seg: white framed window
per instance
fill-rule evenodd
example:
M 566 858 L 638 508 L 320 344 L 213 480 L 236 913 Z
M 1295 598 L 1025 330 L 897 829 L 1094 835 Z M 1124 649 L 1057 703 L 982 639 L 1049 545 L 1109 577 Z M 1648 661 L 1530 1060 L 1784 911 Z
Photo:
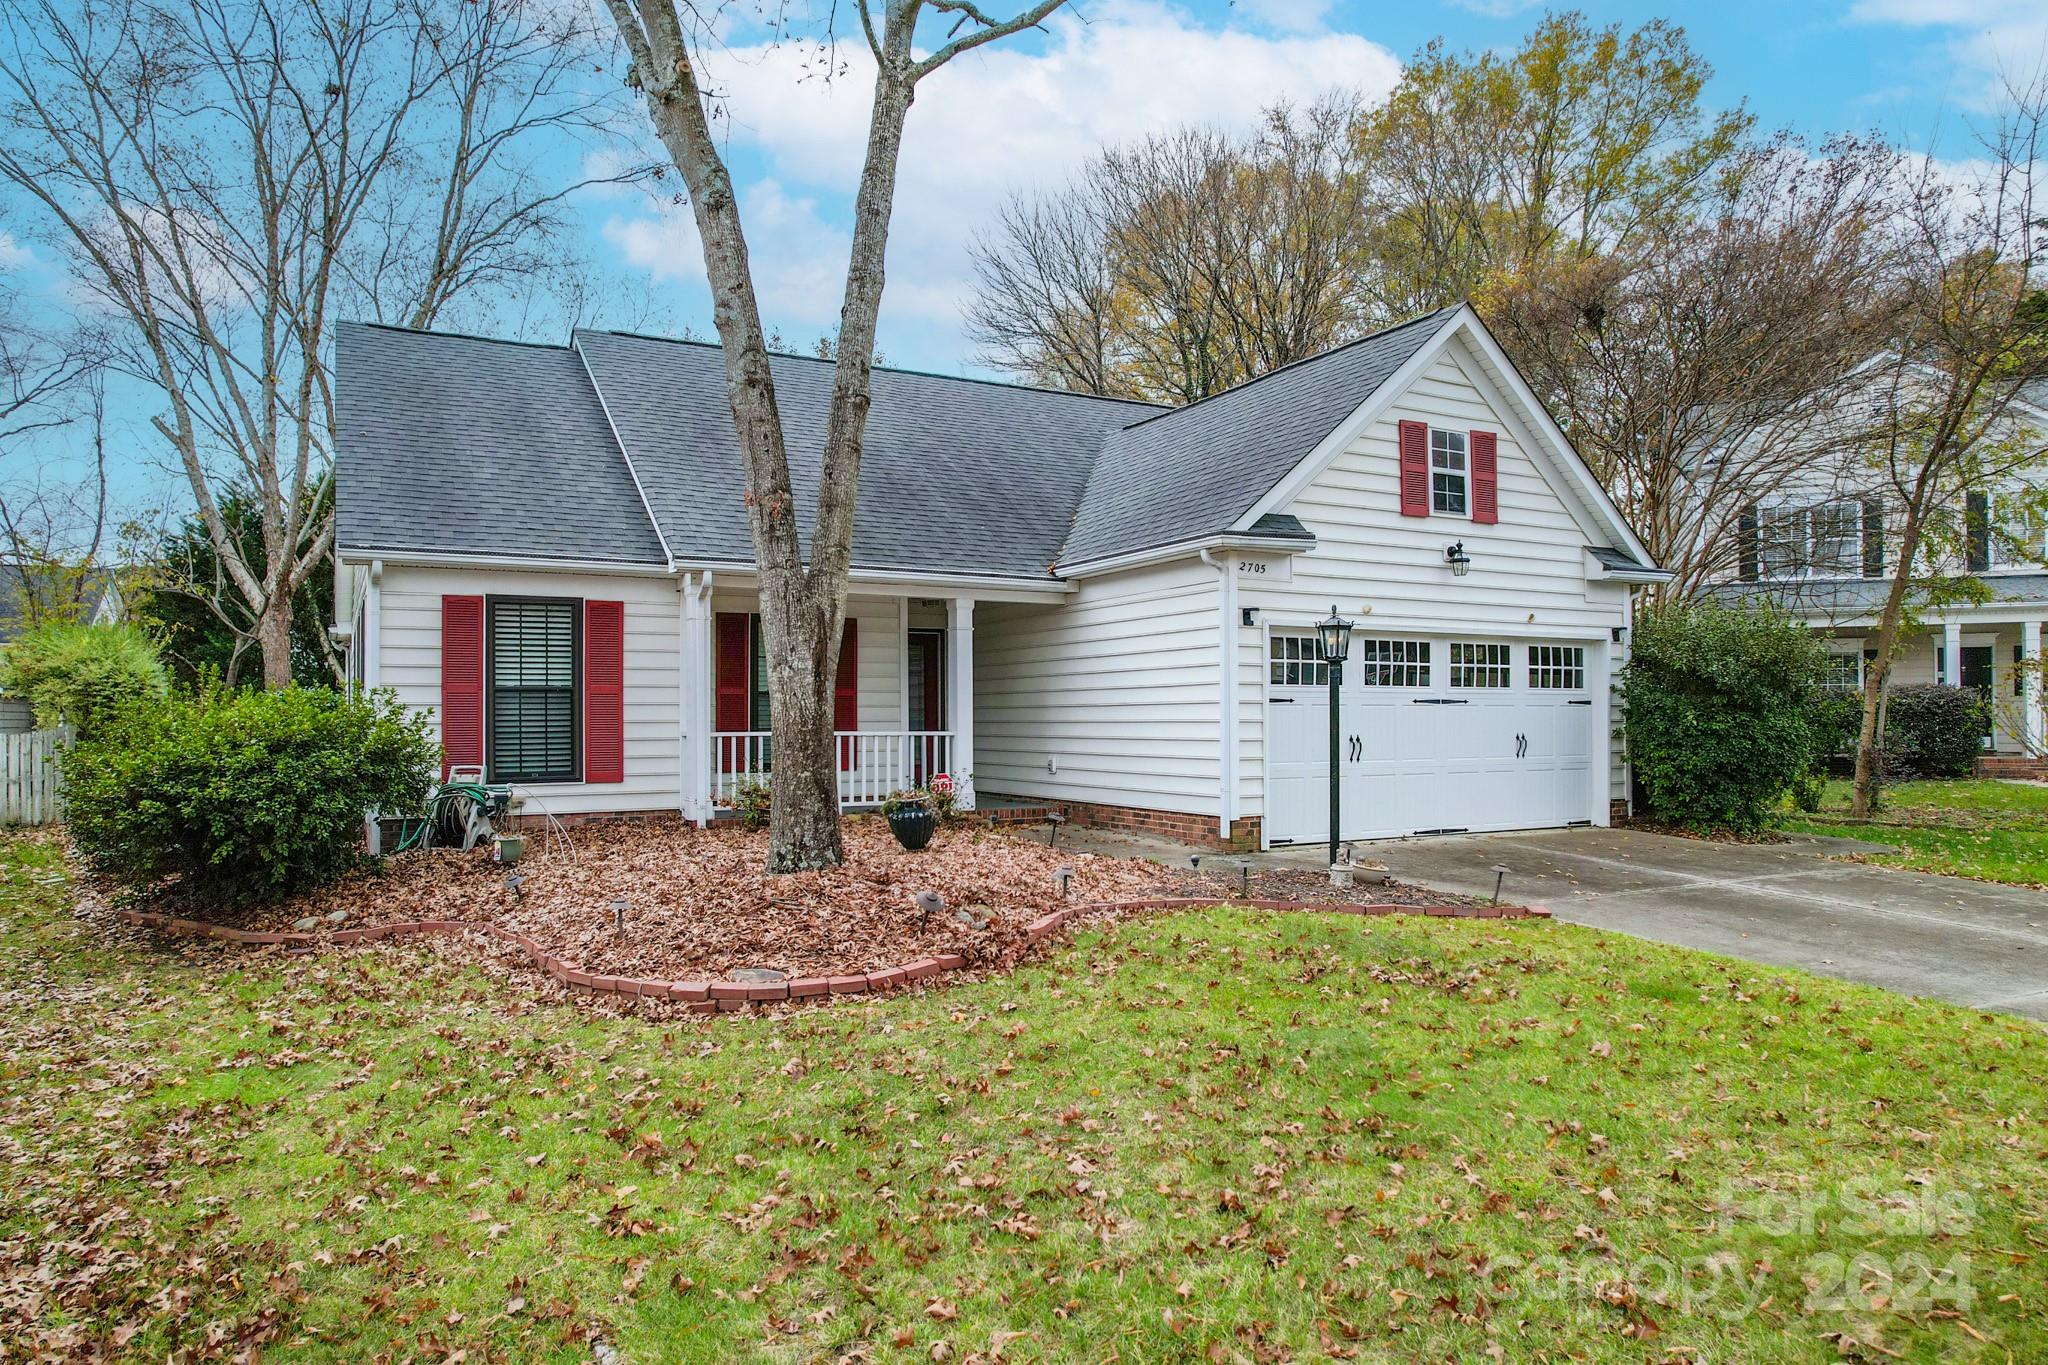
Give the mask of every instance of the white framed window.
M 1464 432 L 1430 428 L 1432 511 L 1438 514 L 1466 515 L 1469 498 L 1467 436 Z
M 1321 658 L 1319 641 L 1314 634 L 1297 634 L 1274 632 L 1269 639 L 1269 680 L 1275 686 L 1295 686 L 1326 687 L 1328 682 L 1328 664 Z
M 1449 644 L 1449 684 L 1454 688 L 1506 688 L 1511 686 L 1511 646 L 1504 643 L 1454 641 Z
M 1778 506 L 1764 509 L 1760 518 L 1757 543 L 1759 577 L 1780 578 L 1796 576 L 1804 571 L 1806 560 L 1807 509 L 1803 507 Z
M 1528 646 L 1528 683 L 1531 689 L 1556 690 L 1579 690 L 1585 687 L 1585 648 L 1581 646 L 1540 644 Z
M 1757 565 L 1759 577 L 1780 579 L 1806 576 L 1843 577 L 1862 576 L 1863 508 L 1859 500 L 1847 499 L 1815 504 L 1770 506 L 1761 510 L 1757 533 Z
M 1430 685 L 1431 645 L 1428 641 L 1371 638 L 1354 640 L 1354 653 L 1359 662 L 1359 684 L 1366 686 L 1407 687 L 1426 687 Z
M 1826 658 L 1822 680 L 1822 689 L 1831 692 L 1852 693 L 1860 690 L 1862 686 L 1862 658 L 1861 649 L 1851 651 L 1830 651 Z
M 1844 500 L 1821 504 L 1811 509 L 1812 571 L 1823 576 L 1860 576 L 1862 568 L 1862 508 L 1860 502 Z
M 2008 493 L 1997 495 L 1993 501 L 1993 516 L 1999 532 L 1988 537 L 1989 567 L 1993 569 L 2029 569 L 2038 572 L 2048 560 L 2048 516 L 2038 499 Z

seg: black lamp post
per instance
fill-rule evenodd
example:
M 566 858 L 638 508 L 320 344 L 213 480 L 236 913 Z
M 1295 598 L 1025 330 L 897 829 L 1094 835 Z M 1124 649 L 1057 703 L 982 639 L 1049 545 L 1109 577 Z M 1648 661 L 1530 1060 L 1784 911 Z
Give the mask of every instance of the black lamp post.
M 1341 829 L 1339 756 L 1340 752 L 1340 693 L 1343 664 L 1347 658 L 1354 622 L 1339 617 L 1334 603 L 1331 616 L 1317 625 L 1319 651 L 1327 664 L 1329 695 L 1329 850 L 1331 867 L 1337 866 Z

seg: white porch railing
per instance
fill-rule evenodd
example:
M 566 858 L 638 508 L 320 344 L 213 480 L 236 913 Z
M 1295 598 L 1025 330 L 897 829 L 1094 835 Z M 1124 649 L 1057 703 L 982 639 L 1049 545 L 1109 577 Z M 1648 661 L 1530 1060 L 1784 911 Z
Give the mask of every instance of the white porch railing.
M 893 791 L 924 785 L 936 774 L 949 772 L 953 737 L 951 731 L 835 732 L 840 768 L 839 782 L 841 807 L 875 806 Z M 772 745 L 770 732 L 717 732 L 713 733 L 712 788 L 714 806 L 730 808 L 740 787 L 749 780 L 765 783 L 772 768 Z

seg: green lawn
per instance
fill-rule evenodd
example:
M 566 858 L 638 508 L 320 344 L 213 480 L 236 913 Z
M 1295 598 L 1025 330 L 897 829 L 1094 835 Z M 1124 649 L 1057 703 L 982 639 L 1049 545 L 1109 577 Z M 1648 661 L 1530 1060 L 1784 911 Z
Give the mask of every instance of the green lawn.
M 538 998 L 530 973 L 478 967 L 428 947 L 281 959 L 125 937 L 70 916 L 49 845 L 0 842 L 0 1360 L 103 1346 L 121 1358 L 231 1357 L 254 1342 L 267 1360 L 589 1360 L 595 1334 L 626 1360 L 1618 1360 L 2048 1359 L 2048 1037 L 2039 1026 L 1553 924 L 1359 919 L 1226 911 L 1158 917 L 1083 938 L 1016 977 L 782 1018 L 652 1022 L 595 1015 Z
M 2048 786 L 1972 779 L 1900 783 L 1887 789 L 1879 826 L 1851 825 L 1828 819 L 1831 814 L 1846 814 L 1850 804 L 1850 783 L 1829 781 L 1820 812 L 1812 816 L 1793 814 L 1782 822 L 1787 830 L 1857 838 L 1896 846 L 1896 853 L 1863 855 L 1871 863 L 2027 886 L 2048 886 Z

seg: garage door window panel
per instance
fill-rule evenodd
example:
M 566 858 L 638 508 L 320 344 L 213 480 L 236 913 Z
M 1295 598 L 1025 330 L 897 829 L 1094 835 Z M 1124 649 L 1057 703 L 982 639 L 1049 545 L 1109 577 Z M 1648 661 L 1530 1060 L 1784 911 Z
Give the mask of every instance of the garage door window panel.
M 1426 688 L 1430 686 L 1431 666 L 1431 645 L 1428 641 L 1370 638 L 1354 642 L 1354 652 L 1360 661 L 1360 685 L 1371 687 Z
M 1528 675 L 1530 688 L 1540 690 L 1582 690 L 1585 686 L 1585 649 L 1579 646 L 1547 645 L 1531 645 L 1529 649 Z
M 1321 657 L 1319 640 L 1314 635 L 1274 633 L 1269 640 L 1269 679 L 1272 684 L 1278 686 L 1326 687 L 1328 682 L 1328 665 Z
M 1511 647 L 1503 643 L 1468 642 L 1456 641 L 1449 644 L 1450 686 L 1454 688 L 1506 688 L 1511 686 Z

